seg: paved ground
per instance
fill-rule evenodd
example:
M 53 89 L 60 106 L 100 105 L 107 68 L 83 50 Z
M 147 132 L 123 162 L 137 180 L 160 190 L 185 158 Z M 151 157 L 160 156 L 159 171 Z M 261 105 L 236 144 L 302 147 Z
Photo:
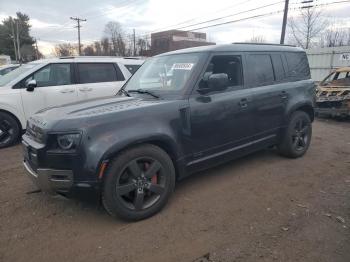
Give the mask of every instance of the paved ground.
M 112 219 L 96 204 L 88 201 L 72 200 L 49 196 L 42 193 L 25 194 L 35 188 L 25 176 L 21 164 L 21 148 L 17 146 L 0 151 L 0 261 L 51 261 L 252 261 L 328 261 L 350 261 L 350 123 L 319 120 L 314 123 L 314 134 L 311 148 L 305 157 L 295 160 L 285 159 L 270 151 L 261 152 L 210 170 L 198 174 L 177 184 L 176 191 L 167 207 L 159 214 L 147 220 L 135 223 L 128 223 Z

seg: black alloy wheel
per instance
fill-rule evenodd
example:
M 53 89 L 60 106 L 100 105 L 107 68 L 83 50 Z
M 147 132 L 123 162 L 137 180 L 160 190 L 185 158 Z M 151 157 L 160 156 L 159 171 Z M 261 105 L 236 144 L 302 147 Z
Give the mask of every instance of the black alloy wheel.
M 8 114 L 1 112 L 0 113 L 0 148 L 8 147 L 9 146 L 16 142 L 19 136 L 19 129 L 20 129 L 17 122 L 13 117 Z
M 303 151 L 308 144 L 308 142 L 310 138 L 309 136 L 310 134 L 309 130 L 311 125 L 308 121 L 302 118 L 301 118 L 297 120 L 294 127 L 294 133 L 292 136 L 292 143 L 296 151 Z
M 287 157 L 294 158 L 300 157 L 304 155 L 308 149 L 311 141 L 312 131 L 312 127 L 310 117 L 306 112 L 302 111 L 297 111 L 291 114 L 287 128 L 284 131 L 280 144 L 277 146 L 280 154 Z
M 130 161 L 121 172 L 116 185 L 116 193 L 125 207 L 131 210 L 135 210 L 137 211 L 144 210 L 151 206 L 158 201 L 163 193 L 164 195 L 167 176 L 165 176 L 162 166 L 158 160 L 148 157 L 143 157 Z
M 166 152 L 157 146 L 148 144 L 144 144 L 124 151 L 117 155 L 109 164 L 104 176 L 102 196 L 102 202 L 107 212 L 113 216 L 118 216 L 127 220 L 140 220 L 151 216 L 160 211 L 165 205 L 174 189 L 175 183 L 175 170 L 172 160 Z

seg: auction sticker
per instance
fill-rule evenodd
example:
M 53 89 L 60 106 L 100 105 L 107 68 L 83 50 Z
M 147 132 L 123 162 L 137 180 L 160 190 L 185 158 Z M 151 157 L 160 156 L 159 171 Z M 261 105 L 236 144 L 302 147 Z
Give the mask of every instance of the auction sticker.
M 194 64 L 192 63 L 175 63 L 172 67 L 173 70 L 191 70 Z

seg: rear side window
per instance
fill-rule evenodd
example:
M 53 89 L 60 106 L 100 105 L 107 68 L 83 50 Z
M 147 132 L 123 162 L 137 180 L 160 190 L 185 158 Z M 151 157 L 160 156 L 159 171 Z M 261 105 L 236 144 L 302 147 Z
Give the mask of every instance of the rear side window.
M 282 56 L 279 54 L 272 54 L 271 57 L 273 64 L 274 71 L 275 75 L 275 79 L 276 81 L 280 81 L 286 78 L 285 70 L 283 64 L 282 60 Z
M 248 61 L 249 77 L 251 78 L 251 82 L 253 86 L 260 86 L 271 83 L 274 81 L 274 74 L 271 60 L 270 55 L 266 54 L 250 54 L 252 55 L 248 55 Z
M 116 69 L 114 64 L 112 63 L 79 63 L 77 66 L 80 83 L 84 84 L 85 83 L 111 82 L 116 81 L 120 81 L 124 80 L 119 77 Z
M 305 53 L 299 52 L 286 52 L 285 55 L 287 61 L 288 67 L 288 75 L 292 77 L 296 77 L 302 79 L 309 78 L 310 76 L 310 72 L 307 57 Z
M 133 74 L 139 69 L 141 65 L 125 65 L 125 66 L 131 74 Z

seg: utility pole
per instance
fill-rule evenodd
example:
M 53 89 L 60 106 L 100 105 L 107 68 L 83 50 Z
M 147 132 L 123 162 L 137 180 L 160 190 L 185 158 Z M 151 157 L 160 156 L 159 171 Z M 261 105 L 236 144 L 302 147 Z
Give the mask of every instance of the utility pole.
M 16 25 L 17 33 L 16 31 L 17 35 L 17 46 L 18 58 L 21 64 L 22 62 L 20 49 L 20 45 L 19 32 L 19 24 L 17 19 L 16 21 Z
M 79 57 L 81 54 L 81 46 L 80 33 L 80 29 L 81 27 L 80 22 L 84 22 L 88 20 L 84 19 L 83 19 L 76 17 L 70 17 L 70 19 L 76 21 L 77 23 L 76 29 L 77 27 L 78 29 L 78 43 Z
M 281 33 L 280 44 L 284 44 L 285 36 L 286 27 L 288 14 L 289 0 L 285 0 L 284 14 L 283 18 L 282 29 Z
M 135 29 L 133 29 L 133 55 L 136 56 L 136 40 Z
M 38 61 L 39 57 L 39 52 L 37 43 L 37 39 L 35 37 L 35 44 L 36 58 Z
M 16 63 L 18 60 L 17 50 L 16 43 L 15 33 L 14 30 L 13 20 L 11 17 L 11 23 L 12 35 L 10 35 L 13 41 L 15 56 Z

